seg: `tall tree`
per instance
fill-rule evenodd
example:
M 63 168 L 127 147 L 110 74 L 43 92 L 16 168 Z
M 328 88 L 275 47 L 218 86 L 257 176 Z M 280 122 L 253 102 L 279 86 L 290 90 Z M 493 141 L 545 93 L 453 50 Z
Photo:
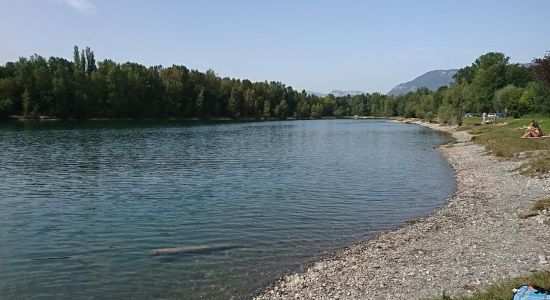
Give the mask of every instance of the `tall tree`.
M 534 77 L 537 81 L 532 84 L 533 91 L 532 106 L 535 111 L 540 112 L 544 114 L 550 115 L 550 52 L 543 57 L 533 60 L 534 66 L 533 65 Z
M 86 47 L 85 51 L 86 69 L 87 74 L 90 75 L 97 69 L 96 64 L 95 58 L 94 54 L 89 47 Z
M 73 49 L 73 59 L 74 69 L 75 75 L 79 75 L 83 74 L 85 70 L 82 68 L 83 64 L 82 63 L 80 54 L 78 46 L 75 45 Z
M 524 92 L 524 89 L 513 85 L 507 85 L 507 86 L 497 91 L 495 95 L 496 104 L 500 111 L 506 111 L 515 118 L 518 118 L 527 113 L 529 105 L 528 101 L 529 100 L 522 96 Z
M 228 109 L 230 116 L 235 118 L 240 116 L 240 102 L 236 95 L 235 90 L 236 89 L 232 89 L 231 92 L 230 97 L 228 101 Z
M 538 80 L 542 81 L 543 82 L 548 86 L 550 86 L 550 52 L 543 57 L 545 58 L 538 58 L 533 60 L 534 66 L 533 65 L 534 73 L 534 77 Z
M 492 112 L 496 110 L 496 108 L 493 102 L 495 92 L 506 85 L 506 73 L 509 57 L 507 57 L 501 53 L 491 52 L 481 56 L 474 62 L 473 66 L 475 69 L 475 76 L 472 83 L 473 85 L 473 91 L 479 105 L 478 110 L 486 112 Z
M 72 64 L 67 60 L 60 58 L 55 58 L 51 57 L 48 62 L 50 66 L 52 74 L 52 90 L 53 102 L 49 109 L 49 114 L 61 118 L 65 118 L 70 117 L 73 107 L 73 94 L 74 86 L 73 88 Z
M 265 119 L 269 119 L 271 116 L 271 108 L 270 101 L 268 100 L 264 100 L 262 113 L 262 117 Z

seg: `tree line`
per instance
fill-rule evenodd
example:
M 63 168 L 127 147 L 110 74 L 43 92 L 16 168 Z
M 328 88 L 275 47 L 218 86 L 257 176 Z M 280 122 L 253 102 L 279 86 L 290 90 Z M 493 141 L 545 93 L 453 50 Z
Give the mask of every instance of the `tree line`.
M 453 84 L 434 91 L 423 88 L 401 96 L 388 96 L 378 93 L 339 97 L 331 95 L 320 97 L 303 91 L 299 92 L 279 82 L 255 82 L 218 76 L 211 70 L 202 72 L 177 65 L 169 67 L 155 66 L 149 67 L 130 62 L 120 64 L 107 59 L 96 63 L 93 51 L 89 48 L 80 51 L 75 45 L 72 61 L 54 56 L 49 59 L 36 55 L 0 66 L 0 118 L 14 115 L 30 118 L 46 117 L 67 119 L 106 118 L 184 118 L 285 119 L 291 117 L 302 119 L 329 117 L 341 117 L 354 115 L 382 117 L 400 116 L 414 117 L 460 124 L 464 112 L 487 112 L 506 111 L 515 116 L 533 112 L 550 114 L 550 55 L 534 60 L 531 67 L 508 63 L 510 59 L 501 53 L 488 53 L 478 58 L 473 64 L 458 71 Z

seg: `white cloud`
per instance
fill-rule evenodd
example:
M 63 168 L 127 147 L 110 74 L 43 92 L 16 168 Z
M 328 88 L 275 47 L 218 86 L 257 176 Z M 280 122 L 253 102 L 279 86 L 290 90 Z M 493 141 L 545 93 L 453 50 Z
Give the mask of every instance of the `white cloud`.
M 93 4 L 88 0 L 55 0 L 58 2 L 67 5 L 73 9 L 79 12 L 89 14 L 95 13 L 96 9 L 95 5 Z

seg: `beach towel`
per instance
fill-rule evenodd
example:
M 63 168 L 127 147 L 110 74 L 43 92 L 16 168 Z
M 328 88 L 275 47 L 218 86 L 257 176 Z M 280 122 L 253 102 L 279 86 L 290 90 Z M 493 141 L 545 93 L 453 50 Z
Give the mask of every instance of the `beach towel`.
M 531 139 L 546 138 L 550 138 L 550 135 L 543 135 L 545 136 L 535 137 L 520 137 L 523 138 Z
M 515 290 L 513 300 L 550 300 L 550 294 L 545 292 L 541 289 L 538 289 L 530 286 L 524 285 Z

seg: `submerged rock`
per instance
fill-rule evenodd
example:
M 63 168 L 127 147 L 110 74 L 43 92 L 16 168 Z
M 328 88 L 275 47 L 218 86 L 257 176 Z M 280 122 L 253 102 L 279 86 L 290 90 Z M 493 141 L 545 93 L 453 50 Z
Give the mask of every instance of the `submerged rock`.
M 216 246 L 208 245 L 196 245 L 194 246 L 187 246 L 168 248 L 161 248 L 150 250 L 151 254 L 156 256 L 161 255 L 187 254 L 206 254 L 214 252 L 224 251 L 234 249 L 238 246 L 232 246 L 220 245 Z

